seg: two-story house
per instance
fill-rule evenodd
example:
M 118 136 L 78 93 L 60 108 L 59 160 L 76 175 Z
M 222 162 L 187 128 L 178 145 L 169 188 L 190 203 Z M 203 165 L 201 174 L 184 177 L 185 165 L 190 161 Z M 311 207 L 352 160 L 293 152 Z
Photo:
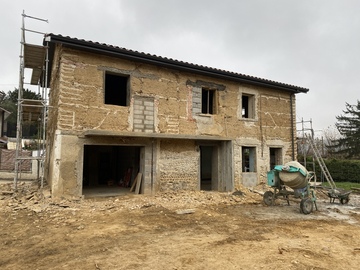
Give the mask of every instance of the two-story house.
M 142 173 L 141 193 L 149 194 L 164 190 L 201 190 L 232 191 L 241 185 L 252 186 L 266 179 L 266 172 L 275 165 L 296 159 L 295 93 L 306 93 L 308 89 L 273 81 L 143 53 L 105 44 L 50 34 L 45 36 L 44 43 L 49 46 L 49 65 L 50 107 L 48 117 L 47 158 L 45 175 L 54 196 L 81 196 L 86 187 L 116 185 L 130 184 L 138 171 Z

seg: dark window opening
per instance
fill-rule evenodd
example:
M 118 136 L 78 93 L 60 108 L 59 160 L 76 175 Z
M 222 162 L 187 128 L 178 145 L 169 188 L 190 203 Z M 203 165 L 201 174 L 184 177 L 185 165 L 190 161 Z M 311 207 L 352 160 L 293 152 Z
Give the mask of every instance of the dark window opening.
M 215 98 L 215 90 L 203 89 L 202 90 L 202 113 L 205 114 L 215 114 L 215 105 L 216 103 L 214 102 Z
M 245 172 L 256 172 L 256 147 L 242 147 L 242 171 Z
M 243 118 L 247 118 L 249 117 L 249 113 L 248 115 L 249 112 L 248 101 L 248 96 L 242 96 L 242 116 Z
M 273 170 L 276 165 L 281 165 L 282 163 L 282 149 L 280 148 L 270 148 L 270 171 L 272 168 Z
M 255 109 L 254 111 L 255 103 L 255 97 L 252 95 L 242 95 L 242 118 L 255 118 Z
M 121 76 L 108 73 L 106 73 L 105 76 L 105 104 L 108 104 L 122 106 L 129 106 L 129 92 L 128 81 L 129 77 L 125 76 Z

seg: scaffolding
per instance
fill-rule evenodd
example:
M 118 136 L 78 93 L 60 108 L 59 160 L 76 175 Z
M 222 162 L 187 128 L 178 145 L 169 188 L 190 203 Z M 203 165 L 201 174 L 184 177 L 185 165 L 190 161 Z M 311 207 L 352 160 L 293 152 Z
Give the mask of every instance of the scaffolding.
M 300 122 L 297 122 L 297 124 L 301 124 L 301 129 L 297 129 L 298 135 L 298 150 L 301 145 L 301 150 L 303 157 L 303 162 L 299 161 L 305 168 L 309 167 L 306 165 L 312 165 L 312 171 L 316 172 L 316 162 L 320 167 L 320 179 L 322 183 L 326 180 L 330 183 L 331 187 L 333 182 L 330 174 L 327 169 L 325 164 L 321 156 L 324 155 L 324 149 L 320 150 L 318 146 L 316 146 L 315 132 L 312 123 L 312 119 L 304 122 L 303 117 Z M 309 156 L 313 159 L 310 163 L 307 158 Z
M 29 160 L 32 162 L 34 160 L 38 162 L 37 178 L 40 182 L 42 188 L 44 184 L 44 170 L 45 154 L 46 132 L 46 121 L 48 109 L 48 88 L 47 84 L 48 80 L 48 42 L 43 46 L 26 43 L 25 36 L 27 32 L 44 35 L 44 33 L 28 29 L 25 28 L 25 20 L 26 18 L 48 23 L 48 20 L 43 19 L 26 15 L 23 10 L 22 16 L 21 39 L 19 79 L 17 110 L 16 143 L 15 164 L 14 189 L 17 190 L 17 184 L 19 179 L 21 179 L 22 169 L 22 165 L 24 161 Z M 23 152 L 23 126 L 25 122 L 38 122 L 38 135 L 36 139 L 37 143 L 37 154 L 33 156 L 25 156 Z M 37 85 L 39 94 L 41 98 L 39 100 L 31 99 L 24 99 L 24 79 L 25 69 L 29 69 L 32 70 L 30 85 Z
M 314 131 L 312 125 L 312 119 L 308 120 L 309 121 L 304 121 L 302 117 L 301 122 L 297 122 L 296 124 L 301 124 L 301 128 L 299 131 L 299 129 L 296 131 L 300 133 L 300 135 L 298 135 L 298 147 L 299 149 L 299 144 L 301 145 L 301 149 L 303 156 L 303 162 L 302 162 L 305 167 L 307 166 L 307 152 L 308 152 L 310 148 L 306 147 L 308 146 L 307 139 L 307 133 L 310 132 L 310 135 L 313 139 L 314 137 Z M 315 171 L 315 166 L 314 159 L 312 163 L 313 165 L 313 171 Z

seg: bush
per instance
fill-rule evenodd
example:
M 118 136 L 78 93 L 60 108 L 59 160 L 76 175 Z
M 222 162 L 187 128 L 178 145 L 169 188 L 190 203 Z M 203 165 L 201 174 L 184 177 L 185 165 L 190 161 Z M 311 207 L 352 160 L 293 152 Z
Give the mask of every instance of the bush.
M 332 159 L 324 160 L 324 161 L 332 177 L 335 182 L 347 182 L 360 183 L 360 160 L 346 160 Z M 322 174 L 319 163 L 315 162 L 315 172 L 319 180 Z M 313 163 L 312 158 L 308 158 L 307 161 L 307 167 L 306 165 L 307 170 L 313 171 Z

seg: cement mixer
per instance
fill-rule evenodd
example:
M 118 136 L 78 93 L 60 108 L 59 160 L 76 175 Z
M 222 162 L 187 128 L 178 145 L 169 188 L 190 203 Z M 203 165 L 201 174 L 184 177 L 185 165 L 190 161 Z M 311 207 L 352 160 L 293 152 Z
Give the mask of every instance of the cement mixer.
M 269 206 L 274 205 L 275 199 L 282 199 L 287 201 L 288 205 L 290 205 L 290 201 L 300 202 L 300 211 L 304 214 L 310 214 L 313 210 L 314 204 L 317 211 L 315 191 L 310 185 L 309 182 L 316 179 L 315 173 L 307 171 L 306 168 L 296 161 L 292 161 L 282 165 L 278 165 L 272 170 L 267 173 L 267 177 L 268 185 L 274 188 L 274 191 L 266 191 L 263 196 L 264 203 Z

